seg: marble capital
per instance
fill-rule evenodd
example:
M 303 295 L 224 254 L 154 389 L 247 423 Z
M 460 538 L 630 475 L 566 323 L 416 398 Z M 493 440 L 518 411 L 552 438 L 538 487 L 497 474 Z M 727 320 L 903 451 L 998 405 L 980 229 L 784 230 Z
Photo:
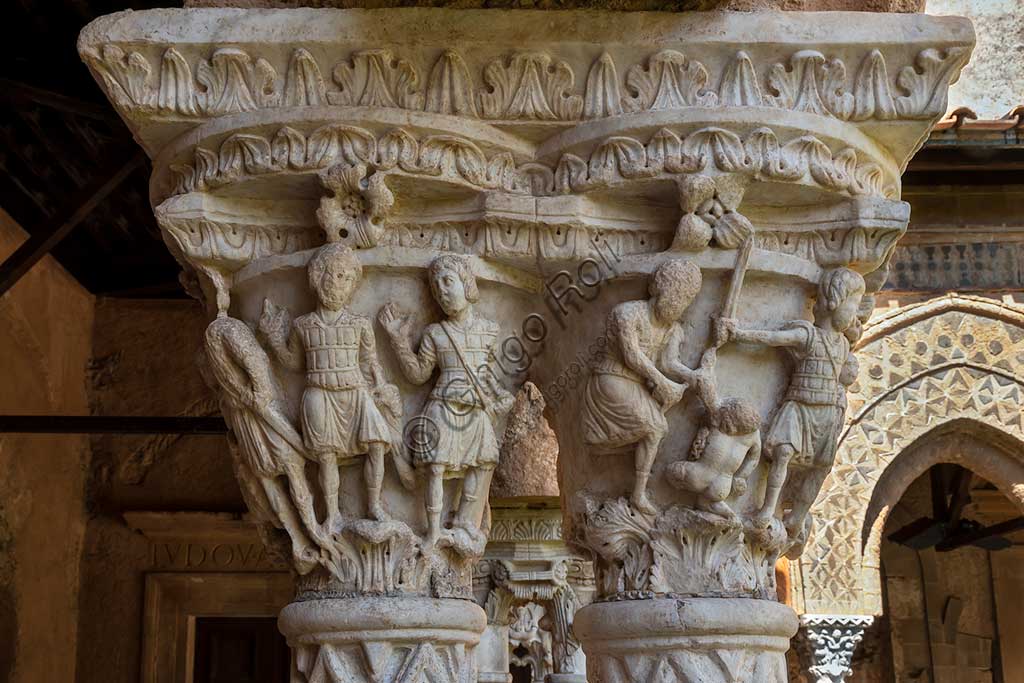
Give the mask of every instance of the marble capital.
M 814 521 L 807 513 L 830 467 L 857 361 L 851 353 L 909 216 L 899 176 L 947 106 L 946 91 L 969 58 L 975 37 L 967 21 L 914 14 L 763 12 L 618 13 L 424 9 L 213 9 L 127 11 L 98 19 L 81 32 L 79 53 L 154 164 L 149 193 L 165 241 L 210 317 L 202 368 L 220 393 L 243 492 L 267 539 L 296 573 L 297 597 L 280 622 L 296 651 L 296 680 L 413 680 L 404 673 L 429 667 L 431 680 L 470 681 L 477 673 L 469 659 L 486 622 L 470 598 L 489 534 L 503 528 L 488 506 L 489 483 L 503 452 L 510 411 L 543 395 L 558 443 L 564 538 L 571 551 L 593 559 L 593 603 L 574 613 L 556 586 L 508 575 L 501 587 L 548 591 L 565 648 L 551 675 L 578 675 L 569 662 L 581 642 L 592 681 L 647 680 L 645 672 L 675 680 L 785 680 L 783 654 L 796 622 L 791 610 L 775 603 L 774 565 L 780 555 L 799 555 Z M 540 612 L 523 604 L 521 640 L 541 638 Z M 449 617 L 461 608 L 474 617 L 460 630 Z M 657 662 L 644 653 L 653 641 L 668 649 Z M 558 572 L 542 563 L 512 572 Z

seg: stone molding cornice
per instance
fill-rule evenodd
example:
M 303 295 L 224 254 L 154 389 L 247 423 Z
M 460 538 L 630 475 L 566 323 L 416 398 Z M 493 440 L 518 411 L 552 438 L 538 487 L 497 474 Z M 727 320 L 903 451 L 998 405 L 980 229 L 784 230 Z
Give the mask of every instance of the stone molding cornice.
M 102 18 L 84 31 L 78 47 L 119 107 L 128 114 L 171 119 L 199 119 L 257 109 L 306 105 L 381 106 L 491 120 L 581 121 L 646 110 L 726 106 L 770 106 L 855 121 L 934 118 L 945 113 L 945 87 L 967 60 L 970 41 L 964 36 L 959 46 L 930 45 L 928 31 L 903 39 L 912 52 L 887 60 L 870 29 L 890 20 L 868 14 L 858 15 L 837 42 L 841 57 L 812 49 L 818 41 L 807 35 L 808 46 L 781 55 L 757 35 L 762 18 L 727 15 L 684 16 L 660 31 L 658 49 L 641 56 L 612 56 L 616 48 L 598 49 L 589 57 L 534 48 L 511 50 L 500 38 L 490 50 L 479 44 L 464 52 L 451 48 L 402 52 L 386 46 L 404 28 L 412 35 L 428 33 L 419 14 L 388 10 L 387 25 L 356 36 L 376 16 L 372 10 L 347 10 L 343 22 L 337 10 L 250 13 L 248 22 L 231 10 L 191 10 L 187 13 L 140 13 L 158 18 L 164 36 L 135 34 L 131 15 L 117 14 Z M 513 20 L 526 25 L 565 23 L 570 14 L 521 12 Z M 186 39 L 205 22 L 223 19 L 216 44 Z M 284 49 L 276 36 L 296 35 L 289 30 L 265 31 L 266 24 L 287 27 L 302 22 L 303 42 Z M 614 44 L 607 21 L 580 36 L 587 42 Z M 801 28 L 812 14 L 773 15 L 772 22 Z M 729 16 L 731 40 L 716 39 L 713 33 L 722 16 Z M 261 28 L 271 49 L 264 54 L 253 47 Z M 450 33 L 467 32 L 462 42 L 473 43 L 468 23 L 459 23 Z M 468 11 L 461 13 L 489 23 L 504 19 Z M 676 48 L 685 33 L 688 53 Z M 444 9 L 435 14 L 444 22 Z M 381 46 L 366 45 L 375 38 Z
M 858 14 L 848 22 L 820 23 L 820 13 L 769 13 L 756 16 L 725 13 L 637 14 L 542 12 L 431 11 L 317 10 L 242 11 L 193 9 L 118 13 L 95 21 L 83 30 L 78 49 L 109 97 L 152 156 L 203 122 L 246 113 L 309 110 L 308 119 L 327 107 L 333 120 L 350 120 L 368 109 L 382 116 L 452 118 L 466 140 L 477 145 L 507 136 L 544 148 L 544 141 L 578 131 L 605 141 L 609 123 L 670 113 L 667 118 L 730 119 L 728 112 L 756 110 L 763 121 L 775 114 L 803 114 L 841 124 L 840 139 L 853 140 L 861 130 L 890 153 L 868 155 L 887 172 L 877 191 L 893 196 L 901 166 L 946 109 L 946 91 L 968 58 L 974 36 L 966 25 L 949 18 Z M 535 162 L 557 167 L 558 156 L 542 155 L 531 160 L 517 154 L 516 165 Z M 623 40 L 625 22 L 635 27 L 644 40 Z M 780 40 L 764 40 L 763 22 L 770 20 Z M 575 37 L 570 45 L 555 40 L 561 27 Z M 743 138 L 753 131 L 717 123 Z M 630 136 L 645 144 L 658 129 Z M 474 125 L 500 129 L 472 135 Z M 481 42 L 480 23 L 487 24 L 489 40 Z M 846 152 L 834 145 L 827 156 Z M 536 193 L 538 181 L 532 178 L 527 184 Z M 549 194 L 554 183 L 539 181 Z

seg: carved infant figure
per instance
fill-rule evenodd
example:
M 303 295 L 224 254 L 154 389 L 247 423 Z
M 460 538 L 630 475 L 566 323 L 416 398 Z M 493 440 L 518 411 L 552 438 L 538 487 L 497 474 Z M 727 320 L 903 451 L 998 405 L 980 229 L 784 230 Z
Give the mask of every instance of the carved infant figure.
M 428 274 L 432 294 L 447 317 L 442 321 L 425 327 L 417 352 L 410 345 L 411 319 L 390 302 L 381 310 L 378 317 L 390 340 L 406 379 L 415 384 L 426 383 L 437 367 L 439 375 L 419 420 L 428 429 L 426 441 L 417 447 L 413 455 L 417 465 L 426 468 L 428 475 L 426 510 L 428 520 L 427 545 L 435 545 L 442 535 L 443 483 L 444 478 L 465 478 L 454 525 L 472 533 L 478 532 L 493 473 L 498 461 L 499 447 L 493 422 L 509 410 L 514 399 L 498 382 L 490 364 L 495 357 L 499 328 L 497 323 L 475 314 L 473 305 L 479 298 L 477 283 L 467 260 L 461 256 L 445 255 L 432 261 Z
M 803 320 L 789 321 L 778 331 L 738 329 L 735 319 L 724 319 L 719 322 L 718 339 L 787 348 L 796 363 L 786 395 L 773 420 L 766 439 L 765 450 L 771 461 L 765 497 L 755 521 L 759 526 L 767 526 L 776 511 L 784 487 L 788 484 L 789 509 L 783 521 L 791 538 L 798 533 L 817 494 L 834 461 L 836 442 L 845 409 L 845 380 L 851 379 L 843 371 L 850 357 L 850 342 L 844 332 L 855 323 L 865 284 L 861 275 L 847 268 L 836 268 L 823 273 L 815 303 L 815 324 Z
M 725 501 L 732 496 L 741 495 L 746 491 L 748 478 L 759 460 L 762 445 L 760 435 L 761 419 L 757 411 L 749 402 L 736 398 L 728 398 L 719 402 L 713 376 L 713 372 L 718 350 L 713 347 L 704 352 L 699 373 L 695 373 L 694 387 L 707 412 L 705 421 L 694 440 L 688 460 L 681 460 L 669 465 L 666 471 L 667 480 L 676 488 L 697 494 L 695 508 L 733 520 L 737 519 L 736 513 Z
M 678 321 L 699 292 L 702 280 L 699 268 L 687 260 L 671 260 L 663 264 L 655 271 L 649 286 L 650 299 L 625 302 L 616 306 L 608 316 L 606 323 L 607 346 L 605 355 L 589 377 L 583 400 L 582 429 L 585 443 L 600 450 L 609 451 L 635 445 L 635 479 L 630 501 L 636 509 L 649 514 L 657 512 L 646 493 L 649 476 L 659 448 L 668 428 L 665 413 L 682 398 L 687 386 L 670 379 L 663 360 L 664 351 L 682 343 L 682 328 Z M 675 374 L 685 380 L 689 370 L 678 364 Z
M 336 534 L 342 523 L 339 505 L 339 467 L 365 455 L 364 473 L 367 496 L 368 515 L 379 522 L 388 519 L 381 498 L 386 453 L 401 447 L 394 443 L 394 432 L 375 401 L 375 397 L 394 414 L 401 415 L 401 407 L 392 405 L 398 397 L 397 388 L 387 383 L 377 357 L 371 320 L 352 313 L 346 308 L 361 279 L 362 267 L 354 252 L 342 244 L 332 243 L 318 249 L 308 265 L 308 282 L 317 299 L 317 309 L 289 323 L 287 310 L 276 309 L 266 300 L 259 328 L 277 358 L 290 369 L 299 370 L 305 366 L 306 385 L 301 404 L 301 422 L 305 447 L 319 462 L 320 480 L 327 507 L 326 529 Z M 407 487 L 412 485 L 411 475 L 403 470 L 400 454 L 395 452 L 399 473 Z

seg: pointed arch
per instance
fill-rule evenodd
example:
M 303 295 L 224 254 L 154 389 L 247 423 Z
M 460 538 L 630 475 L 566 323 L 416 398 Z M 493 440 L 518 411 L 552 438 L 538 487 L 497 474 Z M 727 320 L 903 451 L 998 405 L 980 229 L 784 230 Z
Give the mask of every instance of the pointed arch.
M 817 521 L 801 560 L 799 605 L 805 613 L 881 614 L 877 544 L 871 542 L 875 519 L 868 520 L 868 510 L 882 476 L 911 445 L 942 431 L 980 424 L 1011 443 L 1024 444 L 1024 309 L 987 299 L 952 294 L 884 314 L 869 324 L 856 351 L 861 366 L 857 381 L 851 386 L 846 422 L 839 441 L 835 465 L 812 510 Z M 1006 481 L 992 481 L 1008 492 L 1016 492 L 1024 502 L 1024 489 Z M 1008 458 L 1017 458 L 1024 474 L 1024 445 Z M 985 476 L 985 463 L 961 463 Z

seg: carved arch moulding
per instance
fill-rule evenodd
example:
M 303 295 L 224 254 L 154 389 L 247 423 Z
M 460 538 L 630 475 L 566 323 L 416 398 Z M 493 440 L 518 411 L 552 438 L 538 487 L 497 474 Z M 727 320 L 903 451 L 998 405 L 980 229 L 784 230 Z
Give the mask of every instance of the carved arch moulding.
M 850 387 L 847 420 L 840 437 L 834 468 L 811 511 L 818 520 L 800 564 L 801 577 L 797 606 L 809 614 L 882 614 L 878 526 L 884 522 L 875 500 L 887 474 L 913 453 L 902 454 L 914 444 L 946 430 L 976 429 L 1013 444 L 1024 445 L 1024 308 L 984 298 L 951 295 L 891 311 L 869 325 L 856 352 L 860 362 L 859 377 Z M 1024 460 L 999 454 L 998 462 L 974 462 L 966 455 L 963 464 L 989 479 L 1024 511 L 1024 494 L 1006 472 L 1024 473 Z M 921 474 L 930 463 L 903 463 L 916 473 Z M 905 472 L 902 481 L 913 477 Z

